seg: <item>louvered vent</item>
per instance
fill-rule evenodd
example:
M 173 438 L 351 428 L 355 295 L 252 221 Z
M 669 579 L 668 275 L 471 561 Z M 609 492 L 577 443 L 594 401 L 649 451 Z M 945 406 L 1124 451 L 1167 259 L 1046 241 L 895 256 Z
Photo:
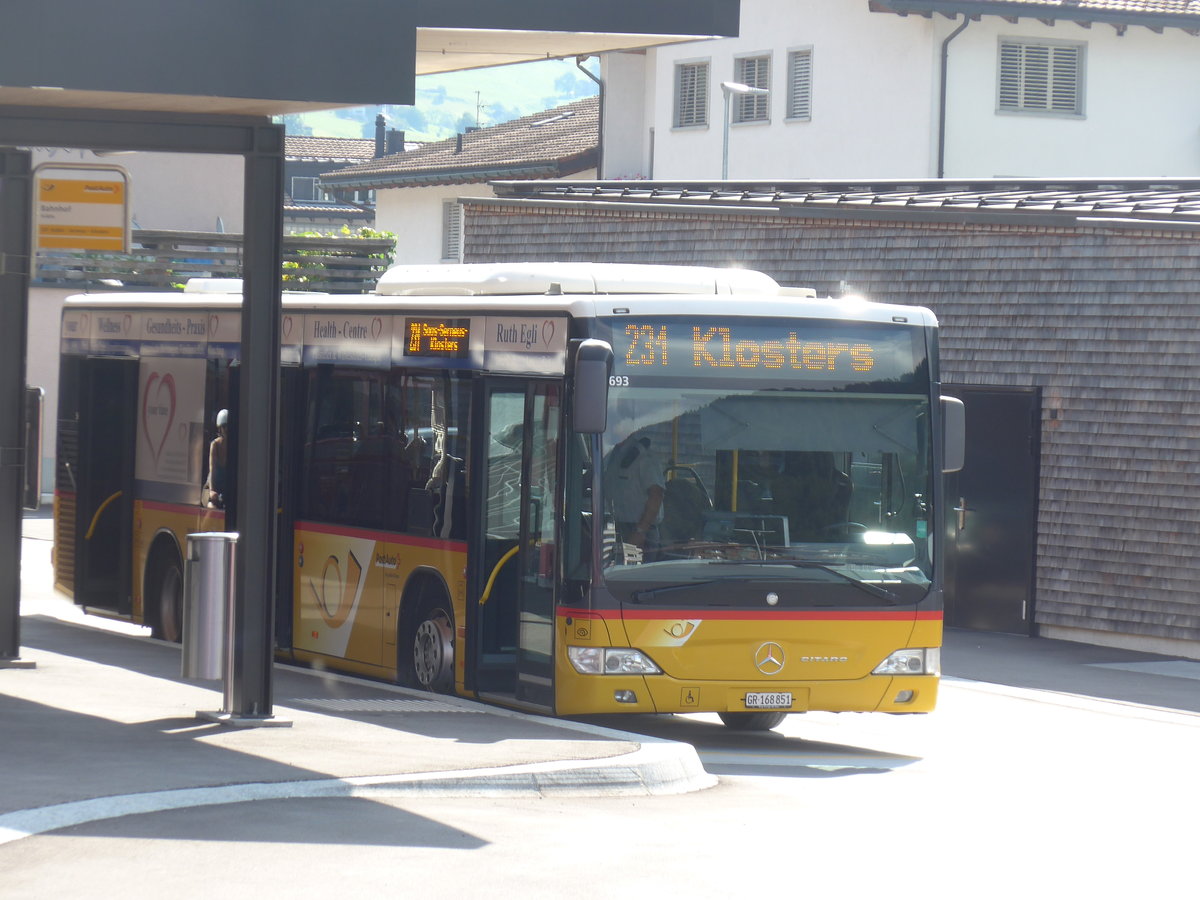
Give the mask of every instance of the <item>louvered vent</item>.
M 455 200 L 443 201 L 443 236 L 442 257 L 443 261 L 452 262 L 462 262 L 462 236 L 463 232 L 462 217 L 463 207 Z
M 811 119 L 812 79 L 812 49 L 790 51 L 788 58 L 788 94 L 787 119 Z
M 1040 112 L 1070 115 L 1081 115 L 1083 111 L 1082 98 L 1083 46 L 1079 45 L 1009 41 L 1002 41 L 1000 47 L 999 109 L 1005 111 Z
M 735 81 L 754 87 L 766 89 L 770 89 L 770 79 L 769 75 L 770 57 L 766 56 L 737 58 L 735 66 Z M 769 120 L 769 95 L 739 95 L 736 99 L 737 103 L 735 115 L 735 122 L 765 121 Z
M 675 127 L 683 127 L 707 124 L 708 94 L 709 63 L 680 64 L 676 68 L 676 106 Z

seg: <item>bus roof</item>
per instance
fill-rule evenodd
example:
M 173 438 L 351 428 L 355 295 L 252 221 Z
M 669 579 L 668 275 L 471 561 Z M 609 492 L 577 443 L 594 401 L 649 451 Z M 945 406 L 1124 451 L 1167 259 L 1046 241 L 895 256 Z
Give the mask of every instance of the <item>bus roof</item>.
M 370 310 L 421 311 L 433 303 L 446 312 L 465 312 L 502 303 L 515 311 L 564 313 L 587 317 L 614 315 L 727 315 L 826 318 L 936 326 L 936 316 L 925 308 L 876 303 L 855 297 L 818 299 L 813 289 L 783 287 L 765 273 L 744 269 L 661 265 L 551 262 L 531 263 L 408 265 L 392 267 L 381 277 L 377 291 L 371 294 L 335 294 L 284 290 L 283 307 L 295 310 Z M 67 305 L 114 309 L 177 308 L 231 309 L 241 306 L 242 280 L 229 278 L 205 279 L 190 279 L 182 292 L 101 293 L 68 297 Z M 728 296 L 736 294 L 745 300 L 730 308 Z
M 405 265 L 392 267 L 379 280 L 376 291 L 380 296 L 474 296 L 560 294 L 743 294 L 778 295 L 781 289 L 776 281 L 763 273 L 746 269 L 634 264 L 556 262 L 552 263 L 451 264 L 415 266 Z

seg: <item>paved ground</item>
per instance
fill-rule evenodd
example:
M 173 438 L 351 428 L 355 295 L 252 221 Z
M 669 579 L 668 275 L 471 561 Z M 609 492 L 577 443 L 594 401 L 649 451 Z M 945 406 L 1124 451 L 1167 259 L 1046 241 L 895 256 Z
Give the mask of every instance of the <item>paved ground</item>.
M 690 745 L 579 723 L 517 714 L 476 703 L 285 666 L 275 669 L 275 713 L 291 727 L 235 729 L 196 719 L 196 712 L 221 707 L 219 683 L 184 681 L 179 675 L 179 648 L 146 638 L 129 625 L 106 631 L 78 622 L 78 611 L 49 588 L 48 520 L 26 520 L 23 574 L 22 658 L 36 668 L 0 670 L 0 774 L 0 844 L 64 827 L 141 813 L 258 800 L 414 794 L 430 795 L 646 795 L 695 791 L 715 784 Z M 943 659 L 946 676 L 990 683 L 998 690 L 1038 689 L 1200 713 L 1200 662 L 1053 641 L 951 630 Z
M 195 713 L 222 707 L 220 683 L 182 680 L 179 647 L 145 637 L 143 629 L 85 617 L 51 589 L 48 519 L 27 519 L 23 551 L 21 659 L 36 668 L 0 669 L 0 719 L 4 724 L 0 753 L 0 844 L 63 826 L 134 813 L 254 799 L 362 796 L 373 792 L 441 794 L 660 794 L 698 790 L 714 784 L 690 746 L 582 723 L 519 714 L 473 702 L 287 666 L 275 667 L 274 713 L 290 727 L 232 728 L 197 719 Z

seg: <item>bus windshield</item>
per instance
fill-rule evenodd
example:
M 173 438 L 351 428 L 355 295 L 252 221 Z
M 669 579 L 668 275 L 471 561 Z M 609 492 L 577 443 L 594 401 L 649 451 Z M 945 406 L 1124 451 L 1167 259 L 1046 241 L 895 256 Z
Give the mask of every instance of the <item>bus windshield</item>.
M 788 591 L 786 605 L 876 606 L 915 603 L 924 597 L 933 577 L 929 384 L 918 330 L 849 323 L 758 322 L 741 345 L 734 324 L 731 359 L 746 363 L 711 372 L 697 344 L 713 330 L 705 323 L 655 322 L 628 338 L 643 352 L 653 338 L 666 363 L 633 364 L 619 326 L 612 329 L 617 360 L 610 395 L 608 429 L 602 440 L 601 555 L 604 579 L 613 593 L 628 601 L 653 604 L 717 603 L 746 593 L 727 589 L 736 583 L 804 585 L 803 591 Z M 817 368 L 789 367 L 788 342 L 824 348 Z M 766 368 L 760 359 L 772 343 L 782 347 L 783 366 Z

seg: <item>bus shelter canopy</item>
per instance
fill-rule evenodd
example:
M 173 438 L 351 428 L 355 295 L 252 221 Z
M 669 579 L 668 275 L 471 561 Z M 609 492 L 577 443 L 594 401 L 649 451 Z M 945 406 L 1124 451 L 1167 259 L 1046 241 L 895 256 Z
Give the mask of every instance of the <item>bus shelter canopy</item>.
M 413 103 L 416 76 L 554 58 L 566 58 L 737 34 L 739 0 L 609 0 L 602 4 L 580 0 L 414 0 L 342 0 L 337 5 L 318 0 L 127 0 L 99 5 L 90 0 L 41 0 L 5 8 L 0 35 L 0 105 L 198 114 L 271 116 L 344 106 Z

